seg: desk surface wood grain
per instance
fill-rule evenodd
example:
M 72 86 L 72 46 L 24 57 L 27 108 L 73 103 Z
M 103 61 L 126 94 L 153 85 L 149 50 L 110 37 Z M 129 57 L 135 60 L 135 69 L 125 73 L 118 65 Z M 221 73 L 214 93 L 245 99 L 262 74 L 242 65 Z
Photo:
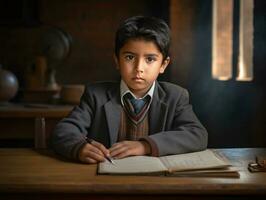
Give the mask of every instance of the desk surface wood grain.
M 240 171 L 240 178 L 225 178 L 179 177 L 140 176 L 120 176 L 96 175 L 97 165 L 90 165 L 66 161 L 59 158 L 49 151 L 38 151 L 31 149 L 8 149 L 2 148 L 0 152 L 0 193 L 71 193 L 94 194 L 177 194 L 185 195 L 188 194 L 202 194 L 207 195 L 212 194 L 216 195 L 223 194 L 236 195 L 261 194 L 266 195 L 266 173 L 250 173 L 247 169 L 247 163 L 255 160 L 255 155 L 260 154 L 266 154 L 266 149 L 258 148 L 226 149 L 217 149 L 215 150 L 229 159 Z

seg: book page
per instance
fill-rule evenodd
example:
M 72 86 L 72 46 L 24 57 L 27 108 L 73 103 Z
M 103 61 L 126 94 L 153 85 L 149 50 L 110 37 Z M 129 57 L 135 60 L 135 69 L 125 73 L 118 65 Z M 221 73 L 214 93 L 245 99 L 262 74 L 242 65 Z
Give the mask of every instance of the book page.
M 228 168 L 224 168 L 226 169 L 219 169 L 201 170 L 184 171 L 180 171 L 167 174 L 169 176 L 188 177 L 186 176 L 195 177 L 224 177 L 235 178 L 239 178 L 240 176 L 239 172 L 236 170 Z
M 225 160 L 221 158 L 211 150 L 208 149 L 203 151 L 198 152 L 188 153 L 176 155 L 166 156 L 160 158 L 163 163 L 168 169 L 170 172 L 173 171 L 180 171 L 193 170 L 206 169 L 221 168 L 226 167 L 231 165 Z
M 99 162 L 98 173 L 101 174 L 133 174 L 148 173 L 159 172 L 168 171 L 166 167 L 162 164 L 159 158 L 146 156 L 131 156 L 133 157 L 129 157 L 121 159 L 114 160 L 114 164 L 112 164 L 107 161 L 100 163 Z

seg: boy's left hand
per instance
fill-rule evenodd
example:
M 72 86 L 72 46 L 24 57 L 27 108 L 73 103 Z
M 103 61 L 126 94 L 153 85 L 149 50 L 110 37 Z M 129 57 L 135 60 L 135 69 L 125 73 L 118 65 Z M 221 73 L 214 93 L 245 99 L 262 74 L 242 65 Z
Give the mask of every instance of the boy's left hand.
M 110 151 L 110 156 L 118 159 L 130 156 L 137 155 L 143 155 L 150 154 L 151 148 L 150 150 L 150 146 L 147 142 L 143 141 L 124 141 L 116 143 L 109 149 Z

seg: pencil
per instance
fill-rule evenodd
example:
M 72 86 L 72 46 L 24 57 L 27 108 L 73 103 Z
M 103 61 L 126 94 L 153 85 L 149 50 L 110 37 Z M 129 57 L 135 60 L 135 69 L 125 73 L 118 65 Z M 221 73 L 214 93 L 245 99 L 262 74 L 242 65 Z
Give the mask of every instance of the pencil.
M 112 164 L 114 164 L 114 162 L 113 158 L 109 157 L 110 156 L 105 156 L 105 159 Z M 93 144 L 91 143 L 95 140 L 88 138 L 86 138 L 86 141 L 91 144 Z

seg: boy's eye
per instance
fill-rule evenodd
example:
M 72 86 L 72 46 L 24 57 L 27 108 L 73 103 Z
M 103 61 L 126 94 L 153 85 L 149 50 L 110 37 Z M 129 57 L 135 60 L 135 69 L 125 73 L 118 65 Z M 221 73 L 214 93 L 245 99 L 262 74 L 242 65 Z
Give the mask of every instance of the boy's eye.
M 146 62 L 148 63 L 152 63 L 153 62 L 157 60 L 155 59 L 157 58 L 150 56 L 146 58 Z
M 133 60 L 134 56 L 132 55 L 126 55 L 125 58 L 127 60 Z

